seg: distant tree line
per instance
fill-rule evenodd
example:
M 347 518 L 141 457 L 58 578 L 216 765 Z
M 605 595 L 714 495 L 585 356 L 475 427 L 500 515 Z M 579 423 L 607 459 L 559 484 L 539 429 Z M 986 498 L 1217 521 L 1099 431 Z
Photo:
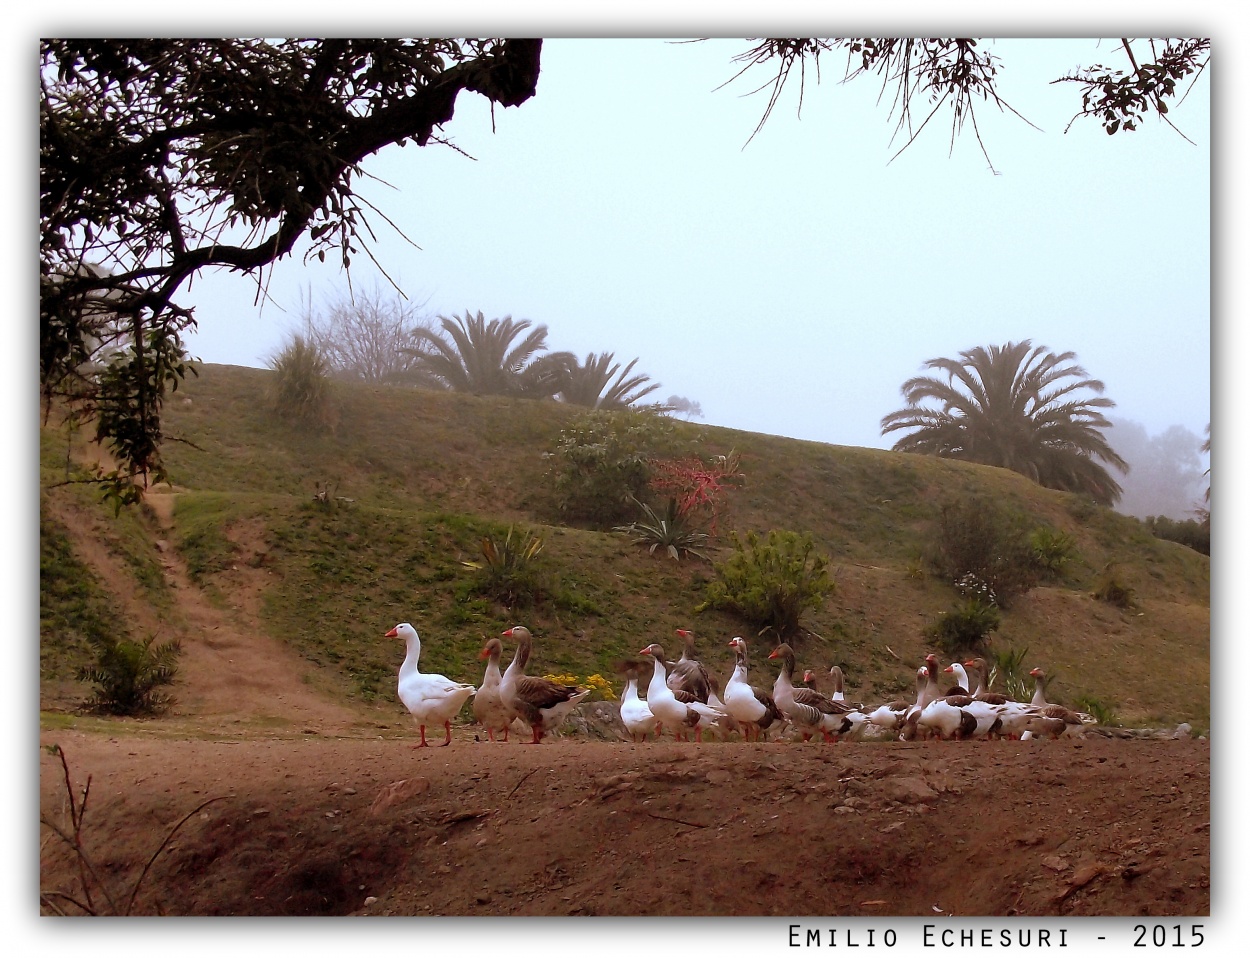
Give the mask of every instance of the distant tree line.
M 636 407 L 662 385 L 636 370 L 637 357 L 622 366 L 613 352 L 590 353 L 582 360 L 569 351 L 547 351 L 548 326 L 506 316 L 487 320 L 481 311 L 431 319 L 402 298 L 386 296 L 376 285 L 372 290 L 341 297 L 321 313 L 306 305 L 302 333 L 293 337 L 269 363 L 276 370 L 288 365 L 296 352 L 312 349 L 319 353 L 321 367 L 329 376 L 378 384 L 404 384 L 483 395 L 554 400 L 593 409 L 614 410 Z M 701 416 L 701 405 L 674 394 L 666 402 L 650 404 L 662 411 Z

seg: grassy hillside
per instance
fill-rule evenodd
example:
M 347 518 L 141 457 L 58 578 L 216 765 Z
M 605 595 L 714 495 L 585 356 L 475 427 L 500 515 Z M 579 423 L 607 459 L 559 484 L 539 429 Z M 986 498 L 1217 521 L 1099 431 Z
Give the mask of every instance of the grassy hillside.
M 342 676 L 349 695 L 390 702 L 398 657 L 383 633 L 399 620 L 412 621 L 424 637 L 422 667 L 470 681 L 481 675 L 476 655 L 484 639 L 515 623 L 529 624 L 537 640 L 530 671 L 614 676 L 613 663 L 655 640 L 675 648 L 674 628 L 694 628 L 702 658 L 725 679 L 732 664 L 726 641 L 747 628 L 727 613 L 693 613 L 714 573 L 711 564 L 649 556 L 621 536 L 561 525 L 554 507 L 544 454 L 578 411 L 555 404 L 363 386 L 338 385 L 333 429 L 293 430 L 268 411 L 268 371 L 205 365 L 167 406 L 167 463 L 177 496 L 174 542 L 200 583 L 225 601 L 249 572 L 264 570 L 261 627 Z M 810 533 L 830 562 L 837 590 L 804 622 L 817 635 L 799 645 L 799 666 L 844 667 L 850 697 L 871 701 L 912 691 L 914 670 L 929 648 L 921 631 L 952 605 L 957 594 L 928 567 L 939 508 L 949 497 L 976 493 L 1073 537 L 1078 556 L 1061 581 L 1034 589 L 1012 604 L 992 642 L 998 649 L 1028 649 L 1027 662 L 1053 672 L 1052 697 L 1064 702 L 1086 694 L 1107 703 L 1126 723 L 1209 722 L 1209 558 L 1151 535 L 1141 523 L 1073 496 L 1043 490 L 1011 472 L 925 457 L 800 441 L 680 422 L 674 424 L 674 448 L 719 455 L 737 449 L 747 484 L 734 493 L 721 532 L 781 529 Z M 464 560 L 476 558 L 483 534 L 502 534 L 512 523 L 541 537 L 550 599 L 514 613 L 474 593 Z M 1090 597 L 1097 577 L 1110 562 L 1139 605 L 1127 612 Z M 753 639 L 752 681 L 770 685 L 776 672 L 766 660 L 768 640 Z M 65 438 L 49 435 L 45 444 L 45 488 L 64 463 Z M 348 501 L 313 502 L 320 482 Z M 53 613 L 63 599 L 44 582 L 45 613 Z M 45 558 L 64 542 L 51 529 L 44 534 Z M 729 552 L 723 537 L 712 551 L 714 559 Z M 61 641 L 41 627 L 44 647 Z

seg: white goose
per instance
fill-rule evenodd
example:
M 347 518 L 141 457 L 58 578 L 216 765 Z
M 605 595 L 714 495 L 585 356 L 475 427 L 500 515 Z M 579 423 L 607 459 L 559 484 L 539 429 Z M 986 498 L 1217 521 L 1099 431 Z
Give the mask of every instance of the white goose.
M 532 634 L 524 626 L 515 626 L 501 633 L 505 637 L 515 638 L 518 644 L 512 660 L 502 676 L 500 688 L 502 702 L 507 707 L 514 709 L 521 718 L 531 726 L 533 737 L 529 744 L 539 744 L 546 730 L 558 727 L 576 704 L 589 695 L 592 690 L 562 685 L 547 679 L 525 674 L 524 670 L 532 650 Z
M 918 712 L 921 707 L 921 701 L 924 696 L 927 674 L 927 669 L 922 666 L 916 672 L 917 697 L 915 702 L 909 702 L 905 700 L 897 700 L 882 705 L 868 713 L 867 718 L 870 723 L 882 729 L 889 730 L 898 729 L 902 727 L 909 713 L 914 711 Z
M 727 644 L 736 652 L 736 663 L 734 671 L 725 687 L 724 703 L 730 714 L 743 729 L 745 738 L 758 741 L 764 731 L 775 721 L 784 719 L 772 697 L 766 693 L 748 684 L 747 645 L 743 638 L 735 637 Z
M 405 622 L 397 625 L 385 634 L 389 638 L 402 637 L 406 644 L 406 656 L 398 672 L 398 697 L 417 722 L 420 730 L 420 744 L 412 747 L 428 747 L 424 731 L 428 725 L 444 724 L 447 738 L 441 745 L 445 746 L 451 743 L 451 718 L 457 714 L 467 699 L 476 692 L 475 686 L 454 682 L 440 674 L 420 672 L 418 667 L 421 645 L 418 634 L 411 624 Z
M 640 698 L 637 691 L 638 671 L 631 666 L 626 672 L 627 680 L 620 703 L 620 719 L 634 742 L 646 741 L 649 733 L 656 732 L 658 737 L 657 721 L 647 702 Z
M 975 727 L 969 733 L 959 736 L 965 738 L 978 738 L 993 735 L 997 736 L 1002 734 L 1002 714 L 1005 708 L 966 694 L 946 696 L 948 704 L 956 705 L 975 720 Z M 948 666 L 944 671 L 952 673 L 961 688 L 967 689 L 971 687 L 969 678 L 962 664 L 955 662 Z
M 675 736 L 680 740 L 684 740 L 688 729 L 694 729 L 696 741 L 702 742 L 702 729 L 713 726 L 724 715 L 723 711 L 698 701 L 685 702 L 679 701 L 667 685 L 662 646 L 653 643 L 638 653 L 654 657 L 654 669 L 647 693 L 647 705 L 657 720 L 673 729 Z
M 495 732 L 502 732 L 502 741 L 507 742 L 512 720 L 516 717 L 516 712 L 504 705 L 500 693 L 501 675 L 499 664 L 502 653 L 502 644 L 498 638 L 490 638 L 479 655 L 479 659 L 488 659 L 482 681 L 473 700 L 473 711 L 476 721 L 485 728 L 491 741 L 495 742 Z

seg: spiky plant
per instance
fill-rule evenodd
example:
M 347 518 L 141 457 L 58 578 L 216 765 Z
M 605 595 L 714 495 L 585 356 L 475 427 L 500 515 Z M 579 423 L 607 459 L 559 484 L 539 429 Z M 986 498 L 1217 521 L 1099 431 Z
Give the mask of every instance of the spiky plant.
M 633 544 L 646 546 L 650 555 L 654 555 L 657 549 L 663 549 L 673 560 L 680 560 L 683 555 L 691 555 L 705 560 L 709 558 L 701 549 L 709 540 L 708 534 L 693 528 L 680 512 L 677 501 L 670 497 L 663 516 L 659 515 L 646 503 L 633 499 L 643 514 L 642 518 L 627 525 L 617 526 L 613 530 L 631 535 Z
M 91 640 L 97 654 L 96 665 L 82 668 L 78 673 L 79 680 L 93 683 L 97 688 L 87 703 L 90 709 L 117 715 L 153 714 L 167 708 L 173 701 L 172 697 L 158 690 L 173 683 L 177 673 L 177 660 L 181 652 L 180 641 L 175 640 L 157 645 L 153 635 L 139 643 L 127 638 L 116 639 L 108 636 L 94 636 Z
M 614 353 L 606 352 L 601 354 L 589 353 L 582 364 L 575 363 L 568 369 L 568 378 L 557 398 L 567 403 L 599 409 L 619 409 L 631 406 L 660 387 L 660 383 L 649 382 L 650 377 L 644 374 L 629 375 L 639 359 L 632 360 L 622 370 L 619 363 L 613 363 Z
M 510 526 L 502 540 L 487 535 L 480 541 L 481 560 L 464 560 L 463 566 L 479 571 L 479 590 L 493 596 L 510 608 L 539 597 L 543 590 L 535 565 L 535 559 L 543 549 L 543 540 L 529 532 L 518 533 Z
M 408 350 L 419 367 L 448 389 L 480 395 L 522 396 L 529 398 L 551 398 L 564 389 L 570 368 L 576 365 L 576 358 L 569 352 L 540 354 L 546 347 L 547 326 L 534 326 L 530 320 L 514 320 L 510 316 L 486 321 L 481 311 L 474 316 L 467 311 L 463 317 L 438 317 L 442 332 L 421 327 L 413 330 L 413 344 Z
M 269 360 L 269 366 L 277 373 L 272 390 L 272 401 L 276 410 L 283 418 L 307 425 L 332 425 L 330 372 L 331 367 L 321 349 L 311 340 L 297 334 L 290 337 L 280 351 Z

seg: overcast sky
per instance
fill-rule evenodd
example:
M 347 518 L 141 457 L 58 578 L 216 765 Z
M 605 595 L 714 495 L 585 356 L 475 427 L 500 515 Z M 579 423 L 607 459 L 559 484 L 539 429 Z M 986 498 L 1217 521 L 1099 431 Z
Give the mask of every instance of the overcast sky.
M 982 155 L 969 123 L 951 148 L 949 113 L 942 112 L 897 160 L 888 102 L 876 103 L 880 82 L 868 76 L 841 86 L 843 59 L 825 58 L 819 84 L 809 75 L 799 116 L 798 84 L 793 82 L 765 127 L 748 143 L 766 104 L 761 67 L 723 88 L 744 41 L 546 40 L 537 95 L 518 108 L 491 110 L 481 97 L 462 93 L 447 133 L 473 160 L 446 148 L 389 147 L 365 166 L 380 182 L 361 182 L 361 190 L 420 250 L 375 215 L 373 256 L 430 315 L 475 312 L 547 324 L 549 348 L 613 353 L 663 385 L 654 396 L 680 395 L 701 403 L 706 423 L 839 444 L 888 448 L 896 437 L 880 435 L 880 418 L 903 405 L 899 387 L 931 358 L 1026 338 L 1057 352 L 1071 351 L 1117 404 L 1113 415 L 1140 422 L 1153 434 L 1177 423 L 1200 435 L 1210 419 L 1210 83 L 1202 80 L 1171 118 L 1193 143 L 1155 119 L 1136 132 L 1108 136 L 1088 118 L 1065 129 L 1080 105 L 1079 86 L 1049 83 L 1081 63 L 1121 64 L 1118 43 L 1090 40 L 986 41 L 1001 61 L 1001 95 L 1033 124 L 980 103 L 975 117 L 995 170 Z M 346 292 L 346 278 L 337 264 L 308 265 L 298 253 L 274 269 L 263 306 L 254 306 L 255 284 L 226 273 L 201 277 L 182 299 L 195 305 L 199 324 L 189 351 L 203 361 L 263 367 L 298 323 L 303 297 L 321 304 Z M 353 260 L 352 284 L 370 287 L 380 276 L 363 254 Z

